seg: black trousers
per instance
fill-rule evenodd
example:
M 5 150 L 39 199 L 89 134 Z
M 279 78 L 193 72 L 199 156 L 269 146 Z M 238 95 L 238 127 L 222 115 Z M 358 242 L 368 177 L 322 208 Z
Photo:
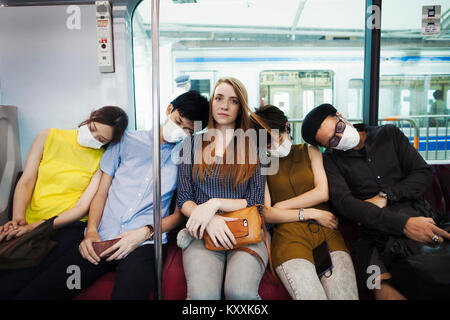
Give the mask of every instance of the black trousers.
M 83 234 L 86 223 L 84 222 L 77 221 L 69 225 L 60 229 L 56 230 L 52 236 L 52 240 L 56 242 L 56 245 L 42 261 L 38 266 L 34 267 L 0 272 L 0 300 L 4 300 L 11 299 L 30 282 L 40 274 L 46 270 L 66 252 L 74 246 L 79 244 L 84 238 Z
M 82 290 L 87 288 L 103 275 L 114 270 L 117 271 L 117 275 L 114 288 L 111 299 L 124 300 L 147 300 L 154 291 L 156 282 L 155 267 L 154 244 L 149 244 L 138 247 L 123 260 L 116 260 L 109 262 L 102 260 L 97 266 L 82 257 L 78 250 L 78 245 L 74 247 L 48 269 L 36 278 L 13 299 L 19 300 L 52 300 L 71 299 L 81 292 Z M 72 278 L 77 276 L 76 272 L 72 266 L 78 267 L 80 288 L 73 288 L 74 282 Z M 163 245 L 163 262 L 167 254 L 166 245 Z
M 380 254 L 384 252 L 389 236 L 389 235 L 379 232 L 362 228 L 358 228 L 357 233 L 357 238 L 353 245 L 352 250 L 354 254 L 355 262 L 355 269 L 360 299 L 367 300 L 373 299 L 373 293 L 367 286 L 367 279 L 373 274 L 368 272 L 368 267 L 373 264 L 380 266 L 380 272 L 383 273 L 388 271 L 385 266 L 380 256 Z M 377 250 L 378 259 L 374 259 L 374 250 Z

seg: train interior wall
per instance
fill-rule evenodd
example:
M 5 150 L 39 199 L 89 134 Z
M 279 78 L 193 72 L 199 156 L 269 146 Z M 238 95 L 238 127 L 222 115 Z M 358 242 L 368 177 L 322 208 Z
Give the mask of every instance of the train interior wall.
M 122 107 L 129 116 L 129 129 L 135 129 L 133 82 L 132 75 L 131 29 L 125 6 L 113 7 L 114 21 L 113 27 L 114 35 L 115 73 L 100 73 L 97 64 L 95 5 L 79 5 L 79 28 L 71 29 L 66 25 L 74 22 L 73 12 L 66 6 L 12 7 L 8 7 L 0 9 L 0 40 L 2 51 L 0 58 L 0 81 L 1 99 L 0 104 L 18 106 L 18 112 L 20 143 L 22 162 L 23 166 L 32 143 L 40 130 L 53 127 L 64 129 L 74 129 L 95 109 L 105 105 L 114 105 Z

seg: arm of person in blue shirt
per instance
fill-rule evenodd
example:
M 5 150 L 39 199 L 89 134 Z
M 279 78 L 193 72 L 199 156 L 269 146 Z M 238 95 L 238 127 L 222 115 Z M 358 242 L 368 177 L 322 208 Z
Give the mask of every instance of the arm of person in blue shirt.
M 79 251 L 82 257 L 94 264 L 98 264 L 101 259 L 95 252 L 91 243 L 101 241 L 98 232 L 98 227 L 103 214 L 103 210 L 108 196 L 108 192 L 112 182 L 115 173 L 120 164 L 121 157 L 120 159 L 121 142 L 110 146 L 103 155 L 101 160 L 100 167 L 102 174 L 99 187 L 92 201 L 89 211 L 89 217 L 85 237 L 79 247 Z
M 101 178 L 99 187 L 92 201 L 89 212 L 89 217 L 85 236 L 79 247 L 79 251 L 82 257 L 94 264 L 98 264 L 100 262 L 100 258 L 95 252 L 93 248 L 92 243 L 101 241 L 98 232 L 98 227 L 101 219 L 108 194 L 109 188 L 112 182 L 113 177 L 103 172 Z
M 119 235 L 120 241 L 119 241 L 108 249 L 101 253 L 101 258 L 111 254 L 105 261 L 119 260 L 125 258 L 145 241 L 150 238 L 152 234 L 147 226 L 142 227 L 137 229 L 126 231 Z M 177 207 L 172 214 L 162 219 L 161 227 L 162 233 L 167 232 L 171 230 L 180 224 L 184 219 L 183 215 Z

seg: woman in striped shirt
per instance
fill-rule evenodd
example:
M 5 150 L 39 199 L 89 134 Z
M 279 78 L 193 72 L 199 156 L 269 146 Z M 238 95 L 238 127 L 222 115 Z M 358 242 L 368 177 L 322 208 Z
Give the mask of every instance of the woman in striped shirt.
M 224 278 L 224 291 L 226 299 L 260 299 L 258 292 L 259 284 L 266 267 L 257 258 L 244 251 L 211 251 L 205 248 L 203 237 L 205 230 L 210 235 L 215 245 L 231 249 L 236 240 L 226 224 L 230 219 L 215 214 L 219 211 L 229 212 L 264 203 L 264 195 L 265 177 L 261 175 L 261 167 L 258 159 L 255 138 L 240 144 L 244 133 L 254 130 L 248 113 L 254 114 L 249 108 L 246 89 L 239 80 L 229 77 L 219 79 L 214 88 L 210 105 L 210 113 L 207 132 L 192 138 L 184 143 L 190 143 L 192 152 L 184 158 L 178 170 L 177 205 L 188 219 L 186 226 L 188 231 L 195 239 L 183 252 L 183 264 L 187 282 L 187 299 L 203 300 L 221 299 L 222 283 Z M 264 242 L 247 246 L 259 254 L 267 265 L 268 257 Z

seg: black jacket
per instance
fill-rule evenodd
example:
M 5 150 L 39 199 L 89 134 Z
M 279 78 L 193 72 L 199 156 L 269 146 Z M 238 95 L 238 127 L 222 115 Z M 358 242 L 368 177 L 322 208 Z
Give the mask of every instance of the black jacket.
M 429 216 L 428 212 L 424 212 L 428 207 L 423 205 L 423 196 L 432 183 L 432 170 L 413 146 L 405 135 L 396 126 L 388 125 L 373 127 L 362 125 L 355 125 L 358 131 L 367 131 L 365 147 L 357 151 L 352 149 L 347 151 L 333 150 L 327 150 L 324 154 L 324 164 L 328 179 L 329 187 L 329 196 L 333 211 L 359 224 L 372 233 L 381 232 L 387 235 L 401 236 L 407 220 L 412 216 Z M 376 196 L 381 191 L 388 194 L 388 204 L 384 209 L 363 200 Z

